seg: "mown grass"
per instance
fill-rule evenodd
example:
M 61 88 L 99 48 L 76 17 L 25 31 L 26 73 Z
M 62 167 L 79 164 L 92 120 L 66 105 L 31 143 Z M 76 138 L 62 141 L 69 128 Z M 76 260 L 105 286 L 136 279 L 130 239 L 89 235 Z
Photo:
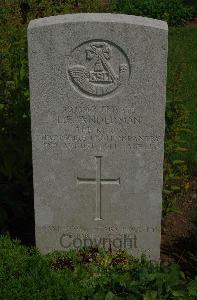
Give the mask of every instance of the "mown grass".
M 197 83 L 196 85 L 197 77 L 197 27 L 175 27 L 169 29 L 169 45 L 168 68 L 167 100 L 168 101 L 173 101 L 173 97 L 178 97 L 179 101 L 183 103 L 184 106 L 188 112 L 188 130 L 187 130 L 181 134 L 182 138 L 186 141 L 184 147 L 185 147 L 189 150 L 177 155 L 179 159 L 183 159 L 186 160 L 189 170 L 189 175 L 194 175 L 197 170 Z

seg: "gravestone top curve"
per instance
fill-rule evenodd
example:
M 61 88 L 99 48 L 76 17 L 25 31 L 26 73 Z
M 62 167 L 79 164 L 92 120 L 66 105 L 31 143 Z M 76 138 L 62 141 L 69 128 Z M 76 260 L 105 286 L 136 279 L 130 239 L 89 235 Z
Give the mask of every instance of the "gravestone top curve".
M 120 23 L 138 25 L 138 26 L 153 27 L 159 29 L 168 30 L 168 26 L 166 22 L 164 21 L 159 20 L 145 17 L 129 15 L 122 14 L 102 13 L 80 13 L 76 14 L 70 14 L 54 16 L 41 18 L 34 20 L 30 21 L 28 28 L 30 29 L 33 28 L 43 26 L 47 26 L 64 23 L 87 22 L 91 22 Z

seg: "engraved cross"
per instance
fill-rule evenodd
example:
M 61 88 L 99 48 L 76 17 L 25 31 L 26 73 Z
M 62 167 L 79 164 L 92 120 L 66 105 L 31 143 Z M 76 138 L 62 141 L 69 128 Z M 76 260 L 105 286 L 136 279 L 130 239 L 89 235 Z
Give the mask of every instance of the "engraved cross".
M 97 220 L 102 220 L 101 211 L 101 185 L 104 184 L 120 184 L 120 177 L 115 179 L 105 179 L 101 178 L 101 162 L 102 156 L 96 156 L 96 178 L 81 178 L 77 177 L 77 183 L 80 184 L 96 184 L 96 216 L 94 220 L 99 221 Z

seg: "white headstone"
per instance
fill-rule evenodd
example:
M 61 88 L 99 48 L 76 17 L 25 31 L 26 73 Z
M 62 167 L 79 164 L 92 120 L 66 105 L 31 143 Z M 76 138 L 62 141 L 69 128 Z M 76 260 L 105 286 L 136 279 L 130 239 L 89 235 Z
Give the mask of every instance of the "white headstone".
M 35 209 L 36 243 L 43 253 L 56 249 L 63 250 L 96 244 L 107 249 L 125 249 L 136 257 L 144 253 L 153 260 L 158 260 L 160 255 L 160 232 L 162 197 L 162 184 L 164 145 L 167 44 L 167 24 L 162 21 L 133 16 L 113 14 L 75 14 L 40 19 L 31 21 L 28 28 L 32 131 Z

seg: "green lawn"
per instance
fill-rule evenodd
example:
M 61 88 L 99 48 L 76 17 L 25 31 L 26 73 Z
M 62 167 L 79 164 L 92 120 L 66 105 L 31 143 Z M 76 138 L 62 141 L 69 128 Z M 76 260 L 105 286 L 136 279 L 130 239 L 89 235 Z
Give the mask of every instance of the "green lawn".
M 193 175 L 197 169 L 197 83 L 197 27 L 174 27 L 169 29 L 169 45 L 168 68 L 167 100 L 168 102 L 177 100 L 183 102 L 183 106 L 187 109 L 188 113 L 188 126 L 191 130 L 191 132 L 185 131 L 182 135 L 183 140 L 185 140 L 185 147 L 188 148 L 188 152 L 182 153 L 180 159 L 184 158 L 188 163 L 189 170 L 191 175 Z

